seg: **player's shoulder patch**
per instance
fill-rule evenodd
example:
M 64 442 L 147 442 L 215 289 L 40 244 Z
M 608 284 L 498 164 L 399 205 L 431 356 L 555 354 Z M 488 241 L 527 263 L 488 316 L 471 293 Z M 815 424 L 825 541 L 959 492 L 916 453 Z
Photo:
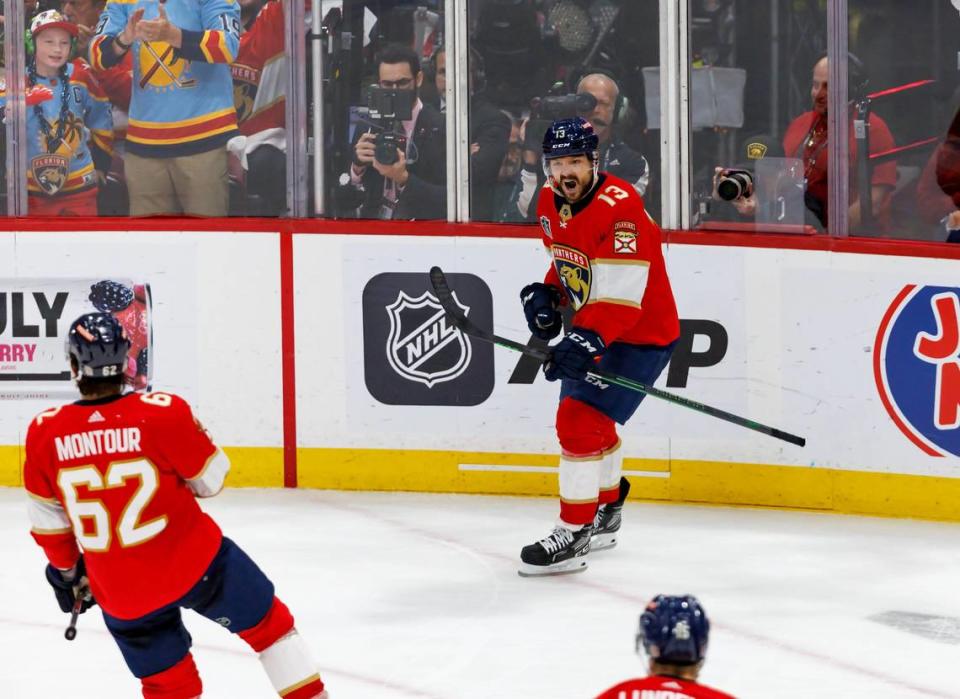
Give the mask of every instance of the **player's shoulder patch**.
M 553 238 L 552 233 L 550 221 L 547 216 L 543 215 L 544 216 L 540 216 L 539 220 L 545 235 L 550 238 Z
M 638 249 L 637 242 L 638 229 L 635 222 L 626 220 L 618 220 L 613 223 L 614 252 L 618 254 L 636 254 Z

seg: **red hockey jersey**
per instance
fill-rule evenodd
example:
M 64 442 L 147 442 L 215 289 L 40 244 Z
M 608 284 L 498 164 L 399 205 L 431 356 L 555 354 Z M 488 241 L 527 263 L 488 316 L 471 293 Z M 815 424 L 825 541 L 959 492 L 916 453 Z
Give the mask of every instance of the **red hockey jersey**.
M 237 59 L 231 67 L 234 87 L 234 97 L 241 134 L 248 136 L 266 129 L 285 127 L 285 88 L 287 64 L 285 49 L 284 18 L 283 3 L 272 0 L 263 6 L 249 30 L 241 35 Z
M 644 678 L 625 681 L 607 690 L 595 698 L 597 699 L 735 699 L 730 695 L 701 684 L 667 676 L 655 675 Z
M 82 548 L 93 595 L 107 613 L 123 620 L 136 618 L 181 598 L 199 580 L 220 547 L 222 535 L 217 523 L 199 508 L 195 498 L 214 495 L 220 490 L 229 467 L 228 458 L 213 443 L 182 398 L 166 393 L 131 393 L 97 400 L 81 401 L 45 411 L 32 420 L 27 434 L 24 484 L 28 494 L 32 534 L 53 565 L 64 570 L 75 564 Z
M 618 341 L 634 344 L 666 345 L 679 337 L 679 324 L 675 302 L 662 255 L 660 229 L 646 212 L 641 198 L 631 184 L 608 173 L 601 173 L 598 184 L 586 198 L 571 205 L 547 185 L 541 190 L 537 211 L 542 230 L 543 243 L 552 256 L 553 262 L 544 282 L 560 289 L 575 311 L 573 325 L 596 331 L 608 344 Z

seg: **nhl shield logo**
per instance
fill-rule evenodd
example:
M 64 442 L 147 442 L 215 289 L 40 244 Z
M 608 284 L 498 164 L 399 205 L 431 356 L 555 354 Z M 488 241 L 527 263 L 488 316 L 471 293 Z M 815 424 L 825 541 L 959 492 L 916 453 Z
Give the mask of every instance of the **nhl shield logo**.
M 414 298 L 401 290 L 395 302 L 385 307 L 390 321 L 390 326 L 386 349 L 388 362 L 395 372 L 406 379 L 424 384 L 429 388 L 437 384 L 455 379 L 465 372 L 470 363 L 472 351 L 470 340 L 449 322 L 440 304 L 432 293 L 426 292 Z M 465 315 L 469 313 L 470 308 L 460 303 L 455 294 L 454 298 Z
M 563 245 L 555 244 L 551 248 L 556 270 L 571 302 L 575 311 L 579 309 L 586 304 L 590 296 L 591 280 L 591 269 L 589 259 L 577 249 Z
M 875 379 L 879 395 L 891 419 L 906 437 L 920 449 L 931 456 L 960 456 L 960 288 L 908 285 L 904 286 L 888 308 L 879 326 L 873 354 Z

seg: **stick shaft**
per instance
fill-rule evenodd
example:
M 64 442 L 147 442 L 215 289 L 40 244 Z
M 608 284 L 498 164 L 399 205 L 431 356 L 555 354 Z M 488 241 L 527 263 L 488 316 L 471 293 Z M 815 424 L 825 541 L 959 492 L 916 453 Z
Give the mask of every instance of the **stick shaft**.
M 805 446 L 805 438 L 790 433 L 669 392 L 658 389 L 619 375 L 597 370 L 588 373 L 588 375 L 605 382 L 640 392 L 767 435 L 800 446 Z M 433 267 L 430 272 L 431 283 L 446 314 L 453 324 L 463 332 L 471 336 L 527 355 L 543 361 L 548 361 L 551 356 L 549 352 L 525 345 L 484 330 L 475 325 L 460 312 L 442 270 L 438 267 Z

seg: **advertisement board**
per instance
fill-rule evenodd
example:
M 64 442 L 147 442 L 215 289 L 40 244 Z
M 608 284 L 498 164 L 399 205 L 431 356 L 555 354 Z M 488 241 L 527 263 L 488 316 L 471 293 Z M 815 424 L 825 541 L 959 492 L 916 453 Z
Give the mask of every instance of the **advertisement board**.
M 66 332 L 71 321 L 86 313 L 101 312 L 111 314 L 119 321 L 132 344 L 125 372 L 126 382 L 133 390 L 149 390 L 152 374 L 151 354 L 152 330 L 150 313 L 151 301 L 149 284 L 121 279 L 101 279 L 97 280 L 57 278 L 37 279 L 0 279 L 0 395 L 3 399 L 20 398 L 67 398 L 75 393 L 65 356 Z
M 632 421 L 620 429 L 628 469 L 641 479 L 640 496 L 802 507 L 857 508 L 901 514 L 890 497 L 892 488 L 908 500 L 914 490 L 960 484 L 956 443 L 958 354 L 954 309 L 958 292 L 941 283 L 950 278 L 954 261 L 769 248 L 669 245 L 663 248 L 683 327 L 678 347 L 656 387 L 806 437 L 805 449 L 648 397 Z M 485 381 L 490 361 L 477 353 L 479 342 L 446 325 L 430 292 L 427 271 L 435 264 L 490 291 L 457 300 L 464 307 L 477 307 L 482 326 L 519 342 L 532 342 L 517 295 L 525 284 L 542 279 L 549 262 L 536 239 L 295 236 L 297 295 L 298 457 L 303 484 L 327 487 L 411 488 L 476 492 L 550 492 L 555 489 L 557 385 L 545 381 L 536 361 L 503 348 L 492 349 L 492 388 Z M 906 311 L 891 314 L 906 284 L 926 289 Z M 331 301 L 336 289 L 343 304 L 322 316 L 310 311 L 308 299 Z M 960 508 L 940 499 L 932 504 L 932 516 L 960 516 Z M 337 269 L 319 278 L 306 273 L 322 260 L 338 260 Z M 904 363 L 918 341 L 926 355 Z M 882 356 L 883 382 L 876 379 L 877 356 Z M 324 366 L 322 376 L 309 367 Z
M 68 323 L 81 314 L 98 308 L 116 314 L 132 338 L 136 351 L 131 355 L 127 369 L 136 389 L 164 390 L 187 398 L 216 440 L 227 448 L 234 462 L 235 484 L 282 485 L 282 406 L 279 252 L 276 233 L 100 231 L 0 233 L 0 378 L 0 484 L 18 484 L 22 440 L 30 420 L 41 411 L 79 397 L 69 377 L 63 335 Z

